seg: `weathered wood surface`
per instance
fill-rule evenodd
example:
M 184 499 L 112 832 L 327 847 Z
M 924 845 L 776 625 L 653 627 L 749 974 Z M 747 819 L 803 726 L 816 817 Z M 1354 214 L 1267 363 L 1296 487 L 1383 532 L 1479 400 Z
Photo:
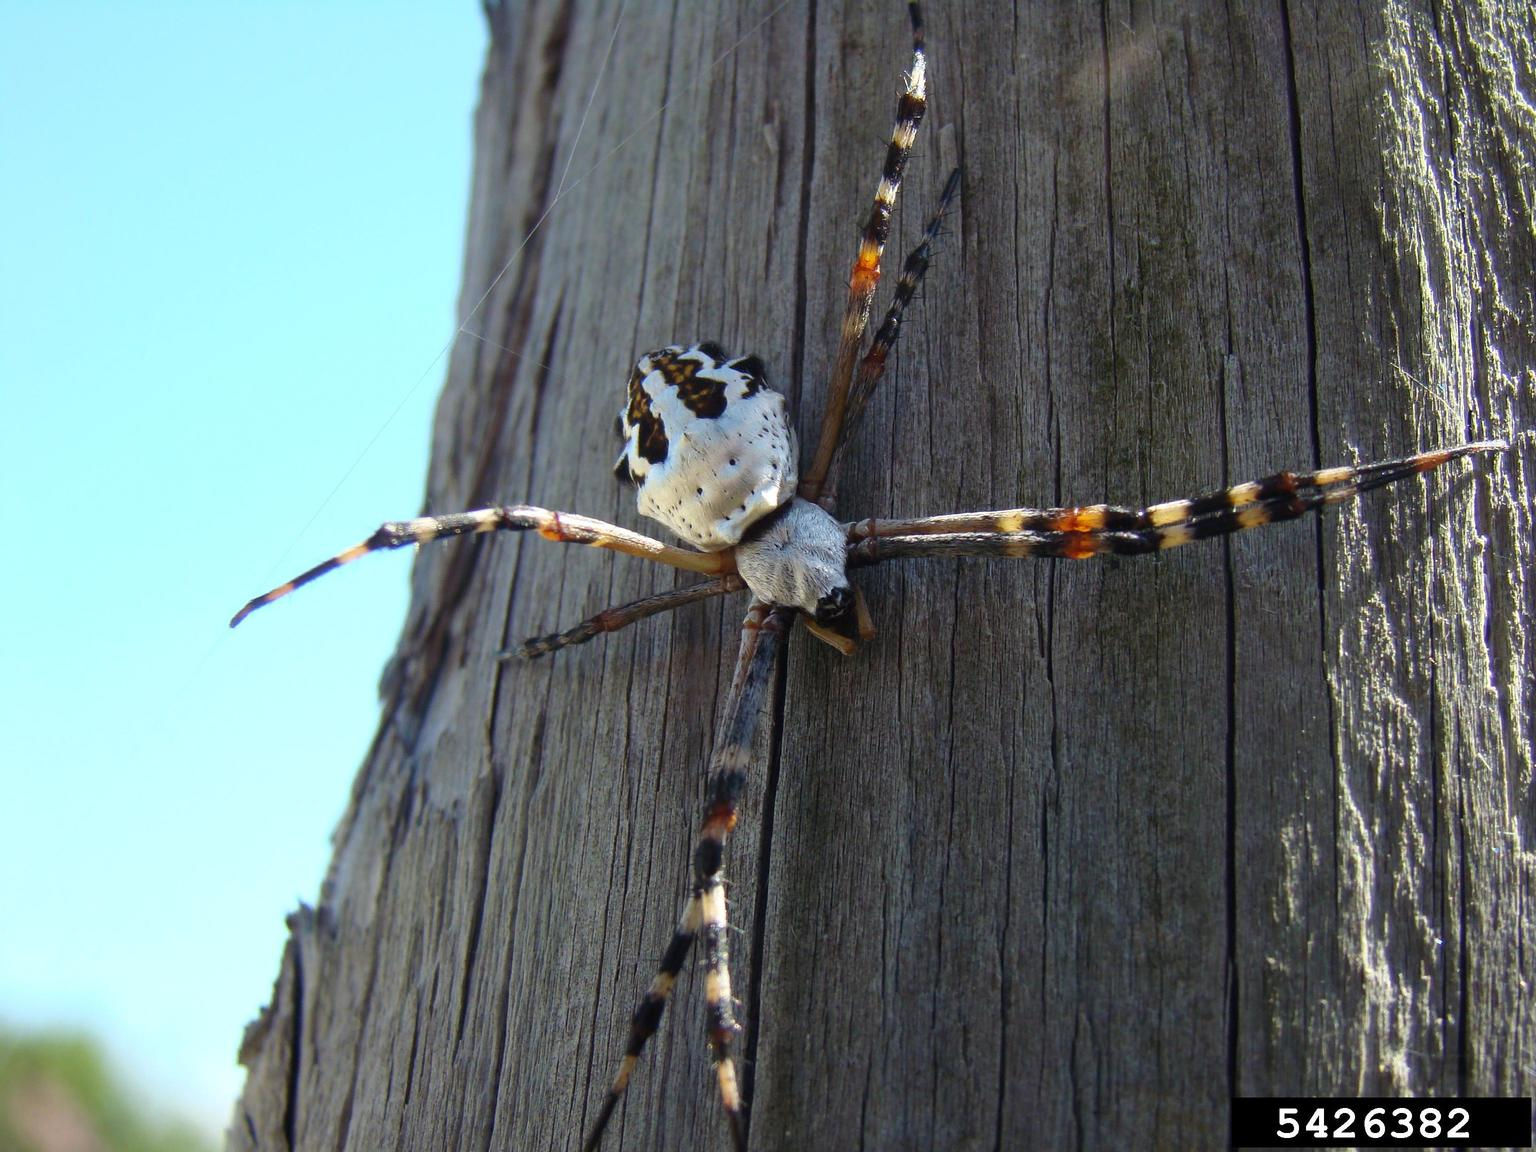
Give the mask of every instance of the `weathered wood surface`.
M 1530 439 L 1515 451 L 1299 524 L 1126 563 L 927 562 L 862 574 L 882 635 L 851 661 L 796 634 L 730 863 L 754 1150 L 1222 1146 L 1230 1094 L 1532 1093 L 1536 1065 L 1532 525 Z M 929 4 L 931 110 L 907 178 L 896 261 L 956 161 L 966 170 L 962 200 L 843 486 L 849 516 L 1185 495 L 1285 467 L 1361 460 L 1533 426 L 1536 121 L 1531 7 L 1152 4 L 989 6 Z M 444 544 L 417 558 L 414 604 L 319 904 L 297 916 L 271 1007 L 246 1038 L 250 1081 L 231 1128 L 233 1148 L 574 1149 L 610 1075 L 631 1011 L 680 910 L 704 764 L 745 600 L 699 606 L 543 662 L 496 664 L 496 649 L 675 580 L 637 561 L 513 538 Z M 428 510 L 524 499 L 635 524 L 632 498 L 610 478 L 612 412 L 635 354 L 674 339 L 709 338 L 765 356 L 812 444 L 856 227 L 868 203 L 909 42 L 898 3 L 787 3 L 753 1 L 673 13 L 631 3 L 578 142 L 618 5 L 493 6 L 463 298 L 467 310 L 516 254 L 456 346 L 438 416 Z M 701 1028 L 702 988 L 686 980 L 608 1141 L 629 1150 L 724 1147 Z

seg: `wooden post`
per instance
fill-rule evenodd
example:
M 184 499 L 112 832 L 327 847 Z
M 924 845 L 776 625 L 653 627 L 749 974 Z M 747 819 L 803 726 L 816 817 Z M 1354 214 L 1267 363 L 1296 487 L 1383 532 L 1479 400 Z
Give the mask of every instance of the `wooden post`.
M 1292 525 L 1127 562 L 925 561 L 860 574 L 881 634 L 851 660 L 794 635 L 728 864 L 753 1150 L 1224 1147 L 1231 1095 L 1531 1094 L 1536 1065 L 1532 526 L 1530 437 L 1511 450 Z M 932 2 L 927 10 L 931 107 L 905 184 L 888 274 L 958 162 L 964 190 L 841 488 L 849 517 L 1188 495 L 1283 468 L 1354 462 L 1535 427 L 1534 206 L 1530 5 L 1021 5 Z M 499 648 L 689 577 L 588 550 L 502 538 L 435 545 L 416 560 L 413 606 L 320 900 L 297 914 L 271 1005 L 245 1038 L 250 1079 L 231 1126 L 231 1148 L 575 1149 L 615 1066 L 629 1017 L 681 909 L 705 764 L 746 598 L 708 602 L 541 662 L 497 663 Z M 425 507 L 434 512 L 523 500 L 638 525 L 631 496 L 610 477 L 613 413 L 636 355 L 669 341 L 707 339 L 763 356 L 813 445 L 858 223 L 868 208 L 910 43 L 901 5 L 830 0 L 627 7 L 609 59 L 618 4 L 567 4 L 492 5 L 459 338 L 439 409 Z M 726 1148 L 703 1035 L 701 987 L 686 976 L 604 1146 L 629 1149 Z

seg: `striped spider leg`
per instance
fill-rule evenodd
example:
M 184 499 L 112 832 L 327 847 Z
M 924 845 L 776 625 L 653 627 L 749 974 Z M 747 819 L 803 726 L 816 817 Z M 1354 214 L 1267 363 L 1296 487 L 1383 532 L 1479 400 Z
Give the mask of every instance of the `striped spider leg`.
M 562 632 L 531 638 L 515 649 L 506 649 L 498 653 L 499 660 L 515 657 L 530 659 L 549 654 L 564 648 L 585 643 L 599 635 L 614 632 L 640 620 L 702 600 L 743 590 L 747 586 L 738 574 L 726 574 L 715 579 L 660 593 L 606 609 Z
M 229 622 L 232 628 L 240 624 L 248 615 L 322 576 L 371 552 L 424 544 L 451 537 L 501 531 L 536 531 L 543 539 L 567 543 L 578 543 L 637 556 L 679 569 L 720 576 L 722 592 L 730 589 L 723 585 L 735 571 L 731 552 L 697 552 L 671 545 L 618 526 L 588 517 L 524 505 L 516 505 L 384 523 L 366 540 L 322 562 L 277 587 L 247 602 Z M 635 620 L 688 601 L 681 600 L 632 615 Z M 593 634 L 613 628 L 595 624 Z
M 746 1148 L 744 1113 L 729 1045 L 737 1029 L 731 993 L 723 864 L 725 842 L 737 819 L 737 805 L 751 762 L 751 744 L 773 674 L 781 641 L 794 619 L 793 611 L 754 600 L 745 617 L 735 671 L 711 759 L 706 784 L 706 805 L 692 860 L 693 883 L 682 916 L 650 984 L 632 1016 L 624 1056 L 584 1144 L 584 1152 L 595 1152 L 647 1042 L 658 1028 L 669 997 L 695 939 L 702 937 L 708 1043 L 734 1147 Z
M 871 303 L 881 275 L 880 262 L 890 231 L 893 213 L 905 166 L 926 108 L 926 63 L 924 29 L 919 5 L 913 0 L 908 5 L 913 35 L 913 60 L 897 110 L 897 116 L 869 217 L 866 222 L 850 277 L 849 294 L 842 321 L 816 455 L 800 486 L 801 497 L 818 501 L 831 470 L 847 416 L 858 353 L 866 327 Z M 900 312 L 906 301 L 899 301 L 900 307 L 892 305 L 897 318 L 891 332 L 892 342 L 899 326 Z M 954 194 L 953 186 L 945 188 L 944 204 Z M 957 172 L 950 184 L 957 186 Z
M 892 559 L 937 556 L 990 556 L 1082 559 L 1105 554 L 1143 554 L 1289 520 L 1437 468 L 1450 461 L 1475 454 L 1507 450 L 1508 442 L 1497 438 L 1360 466 L 1342 466 L 1302 473 L 1287 471 L 1192 498 L 1171 501 L 1138 509 L 1105 504 L 1043 509 L 1025 508 L 953 514 L 906 520 L 864 520 L 849 525 L 849 565 L 860 566 Z

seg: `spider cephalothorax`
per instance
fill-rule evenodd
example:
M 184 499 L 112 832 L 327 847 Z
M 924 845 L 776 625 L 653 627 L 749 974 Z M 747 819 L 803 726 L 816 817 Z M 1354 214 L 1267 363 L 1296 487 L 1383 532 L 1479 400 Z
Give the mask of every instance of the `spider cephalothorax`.
M 736 570 L 749 589 L 766 602 L 799 608 L 819 623 L 829 624 L 845 616 L 855 599 L 846 575 L 846 533 L 838 521 L 822 508 L 796 496 L 799 451 L 784 397 L 768 385 L 763 362 L 756 356 L 731 358 L 718 343 L 707 342 L 686 346 L 672 345 L 643 355 L 631 375 L 617 428 L 625 444 L 613 471 L 636 485 L 638 512 L 662 523 L 687 542 L 705 552 L 734 551 Z
M 720 735 L 712 754 L 688 897 L 654 977 L 633 1014 L 623 1056 L 583 1147 L 596 1149 L 695 943 L 703 952 L 707 1030 L 721 1100 L 736 1149 L 746 1147 L 746 1109 L 735 1076 L 724 869 L 725 846 L 748 775 L 752 734 L 764 703 L 782 637 L 798 615 L 820 638 L 850 652 L 853 632 L 869 635 L 867 616 L 845 568 L 904 558 L 948 556 L 1039 557 L 1079 560 L 1099 555 L 1148 553 L 1302 516 L 1466 456 L 1506 448 L 1504 441 L 1488 440 L 1371 464 L 1282 473 L 1208 494 L 1144 507 L 1021 508 L 844 524 L 833 517 L 838 471 L 853 428 L 880 379 L 948 208 L 959 192 L 959 171 L 952 173 L 920 242 L 908 258 L 888 311 L 868 348 L 861 349 L 903 169 L 926 103 L 922 17 L 912 3 L 913 58 L 874 200 L 852 269 L 817 450 L 803 475 L 784 397 L 768 386 L 763 362 L 755 356 L 731 357 L 718 344 L 671 345 L 640 357 L 617 425 L 625 444 L 614 471 L 637 486 L 638 508 L 691 545 L 683 548 L 587 517 L 520 504 L 385 523 L 368 539 L 248 603 L 230 623 L 366 552 L 472 533 L 533 530 L 546 539 L 613 549 L 710 578 L 606 610 L 564 632 L 527 641 L 520 654 L 542 656 L 684 604 L 748 588 L 753 592 Z

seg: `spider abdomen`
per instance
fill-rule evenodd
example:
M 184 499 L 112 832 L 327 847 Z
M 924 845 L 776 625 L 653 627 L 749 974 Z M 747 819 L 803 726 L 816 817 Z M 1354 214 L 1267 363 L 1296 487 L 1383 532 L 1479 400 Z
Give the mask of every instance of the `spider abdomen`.
M 797 446 L 784 397 L 767 385 L 762 361 L 754 356 L 731 358 L 716 343 L 668 346 L 641 357 L 629 380 L 627 402 L 618 421 L 625 444 L 614 471 L 638 485 L 637 503 L 640 513 L 665 525 L 684 541 L 704 551 L 718 551 L 737 544 L 751 525 L 785 504 L 794 496 L 798 480 Z

